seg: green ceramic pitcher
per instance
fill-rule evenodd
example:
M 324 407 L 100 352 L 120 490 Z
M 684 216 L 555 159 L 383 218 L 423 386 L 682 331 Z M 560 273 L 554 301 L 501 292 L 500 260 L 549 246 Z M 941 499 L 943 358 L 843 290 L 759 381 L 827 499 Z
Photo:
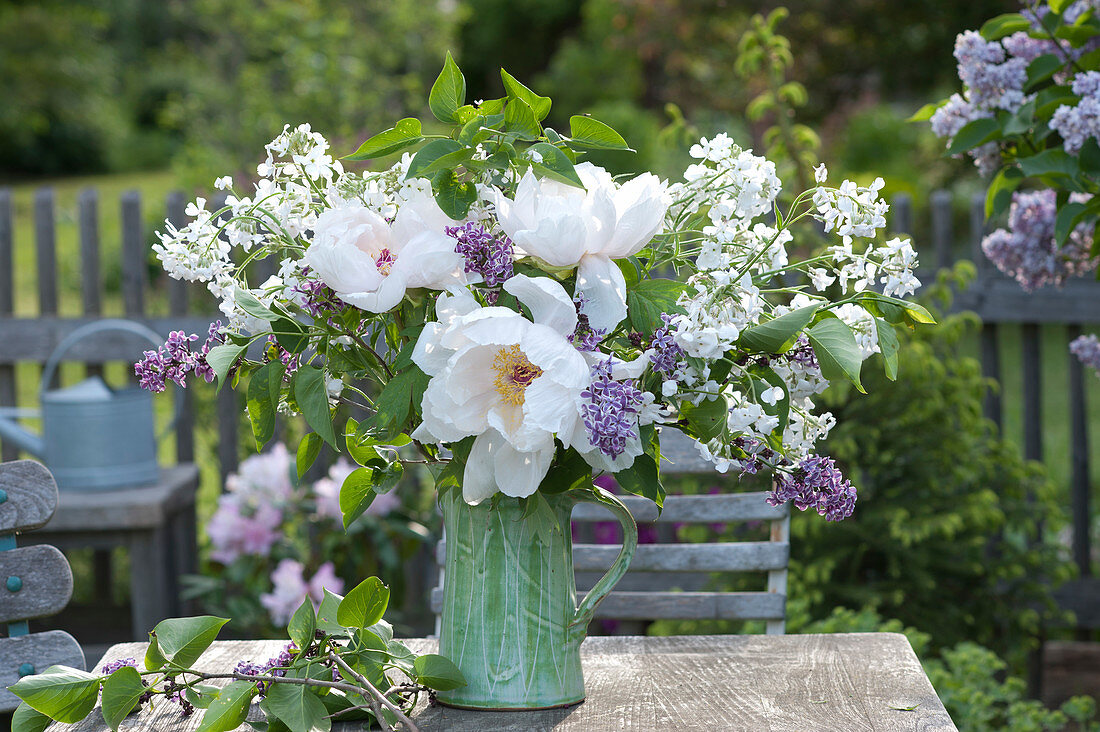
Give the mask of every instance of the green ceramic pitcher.
M 524 501 L 503 496 L 471 507 L 457 490 L 444 491 L 440 498 L 446 534 L 443 601 L 440 632 L 440 653 L 454 661 L 468 680 L 465 687 L 437 694 L 440 701 L 450 706 L 479 709 L 535 709 L 568 706 L 585 700 L 579 647 L 597 605 L 625 573 L 637 545 L 637 527 L 629 511 L 617 498 L 599 488 L 544 495 L 550 509 L 524 513 Z M 623 527 L 624 546 L 611 568 L 578 605 L 573 567 L 570 516 L 573 506 L 582 501 L 597 502 L 609 508 Z

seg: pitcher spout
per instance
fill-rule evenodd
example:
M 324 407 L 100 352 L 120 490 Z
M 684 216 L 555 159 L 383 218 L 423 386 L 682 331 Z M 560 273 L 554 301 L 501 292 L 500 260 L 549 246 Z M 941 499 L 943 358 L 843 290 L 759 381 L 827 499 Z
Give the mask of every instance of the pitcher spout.
M 6 417 L 0 417 L 0 440 L 9 441 L 15 444 L 21 449 L 39 458 L 44 457 L 44 440 L 40 437 L 19 426 L 14 420 Z

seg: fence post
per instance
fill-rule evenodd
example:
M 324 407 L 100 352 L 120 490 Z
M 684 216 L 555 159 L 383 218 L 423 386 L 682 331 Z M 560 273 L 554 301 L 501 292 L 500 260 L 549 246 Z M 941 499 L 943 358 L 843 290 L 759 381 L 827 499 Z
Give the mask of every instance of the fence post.
M 895 234 L 901 234 L 912 235 L 912 230 L 911 226 L 912 218 L 912 199 L 910 195 L 906 193 L 900 193 L 895 196 L 891 202 L 891 209 L 892 213 L 890 221 L 891 232 Z
M 176 425 L 176 462 L 194 462 L 194 406 L 191 390 L 184 390 L 181 399 L 179 420 Z M 190 289 L 186 281 L 167 277 L 170 314 L 174 316 L 183 316 L 188 314 Z M 179 191 L 169 192 L 166 198 L 167 218 L 176 228 L 182 228 L 186 222 L 184 194 Z M 200 338 L 205 338 L 206 333 L 199 333 Z
M 1088 446 L 1088 429 L 1086 395 L 1083 366 L 1077 357 L 1069 353 L 1069 387 L 1071 442 L 1071 497 L 1073 532 L 1073 555 L 1081 577 L 1091 577 L 1090 544 L 1090 488 Z M 1067 329 L 1067 335 L 1070 342 L 1081 335 L 1081 327 L 1077 324 L 1070 324 Z
M 40 316 L 56 316 L 58 311 L 57 273 L 56 268 L 56 249 L 54 191 L 47 186 L 36 190 L 34 198 L 34 218 L 37 264 L 38 299 Z M 50 384 L 41 384 L 42 389 L 58 386 L 60 377 L 60 369 L 53 376 Z
M 127 316 L 139 318 L 144 315 L 144 293 L 146 285 L 146 269 L 140 192 L 127 190 L 121 198 L 122 244 L 121 257 L 123 308 Z
M 14 311 L 13 244 L 12 195 L 9 188 L 0 188 L 0 317 L 12 315 Z M 16 386 L 14 365 L 0 365 L 0 407 L 16 407 Z M 18 458 L 18 448 L 9 440 L 4 440 L 0 448 L 0 460 L 9 461 Z
M 952 248 L 952 197 L 949 191 L 937 190 L 932 193 L 930 199 L 931 205 L 932 231 L 933 243 L 936 256 L 936 264 L 939 269 L 950 267 L 954 260 Z

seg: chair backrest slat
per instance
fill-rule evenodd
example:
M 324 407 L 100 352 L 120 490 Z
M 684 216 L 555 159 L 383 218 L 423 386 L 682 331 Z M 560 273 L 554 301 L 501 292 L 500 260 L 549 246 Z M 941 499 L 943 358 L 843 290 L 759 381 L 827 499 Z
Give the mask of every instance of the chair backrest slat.
M 0 534 L 29 531 L 45 525 L 55 512 L 58 501 L 58 490 L 55 480 L 48 470 L 39 463 L 28 459 L 0 464 L 0 490 L 4 499 L 0 504 Z
M 789 544 L 779 542 L 726 542 L 721 543 L 663 544 L 646 544 L 638 546 L 630 566 L 631 570 L 657 572 L 732 572 L 765 571 L 786 568 L 789 557 Z M 620 545 L 578 544 L 573 547 L 574 568 L 578 571 L 604 571 L 611 567 L 620 549 Z
M 767 492 L 751 492 L 747 493 L 702 495 L 679 495 L 666 497 L 660 517 L 654 503 L 648 499 L 636 496 L 619 496 L 634 516 L 636 521 L 644 523 L 719 523 L 753 521 L 775 521 L 784 518 L 789 512 L 785 505 L 774 507 L 766 503 Z M 575 507 L 572 516 L 573 521 L 589 522 L 613 520 L 609 511 L 599 504 L 585 503 Z
M 34 545 L 0 552 L 0 592 L 6 596 L 0 607 L 0 622 L 34 619 L 54 615 L 65 608 L 71 598 L 73 586 L 73 577 L 67 560 L 59 550 L 49 545 Z

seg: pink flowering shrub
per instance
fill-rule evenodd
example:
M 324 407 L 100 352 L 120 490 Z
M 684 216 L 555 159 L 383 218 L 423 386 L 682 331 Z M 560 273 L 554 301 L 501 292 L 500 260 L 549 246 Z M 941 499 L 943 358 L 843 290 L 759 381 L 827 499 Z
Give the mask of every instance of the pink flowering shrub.
M 226 488 L 205 526 L 209 546 L 204 574 L 187 578 L 189 596 L 200 600 L 207 612 L 233 617 L 239 633 L 263 636 L 285 624 L 307 596 L 318 606 L 327 591 L 339 594 L 368 576 L 380 576 L 397 594 L 404 585 L 404 565 L 432 536 L 418 511 L 415 491 L 392 491 L 378 496 L 366 512 L 345 530 L 339 504 L 339 488 L 354 466 L 342 458 L 332 465 L 326 475 L 309 485 L 297 481 L 295 460 L 282 443 L 276 443 L 269 451 L 246 458 L 226 482 Z

